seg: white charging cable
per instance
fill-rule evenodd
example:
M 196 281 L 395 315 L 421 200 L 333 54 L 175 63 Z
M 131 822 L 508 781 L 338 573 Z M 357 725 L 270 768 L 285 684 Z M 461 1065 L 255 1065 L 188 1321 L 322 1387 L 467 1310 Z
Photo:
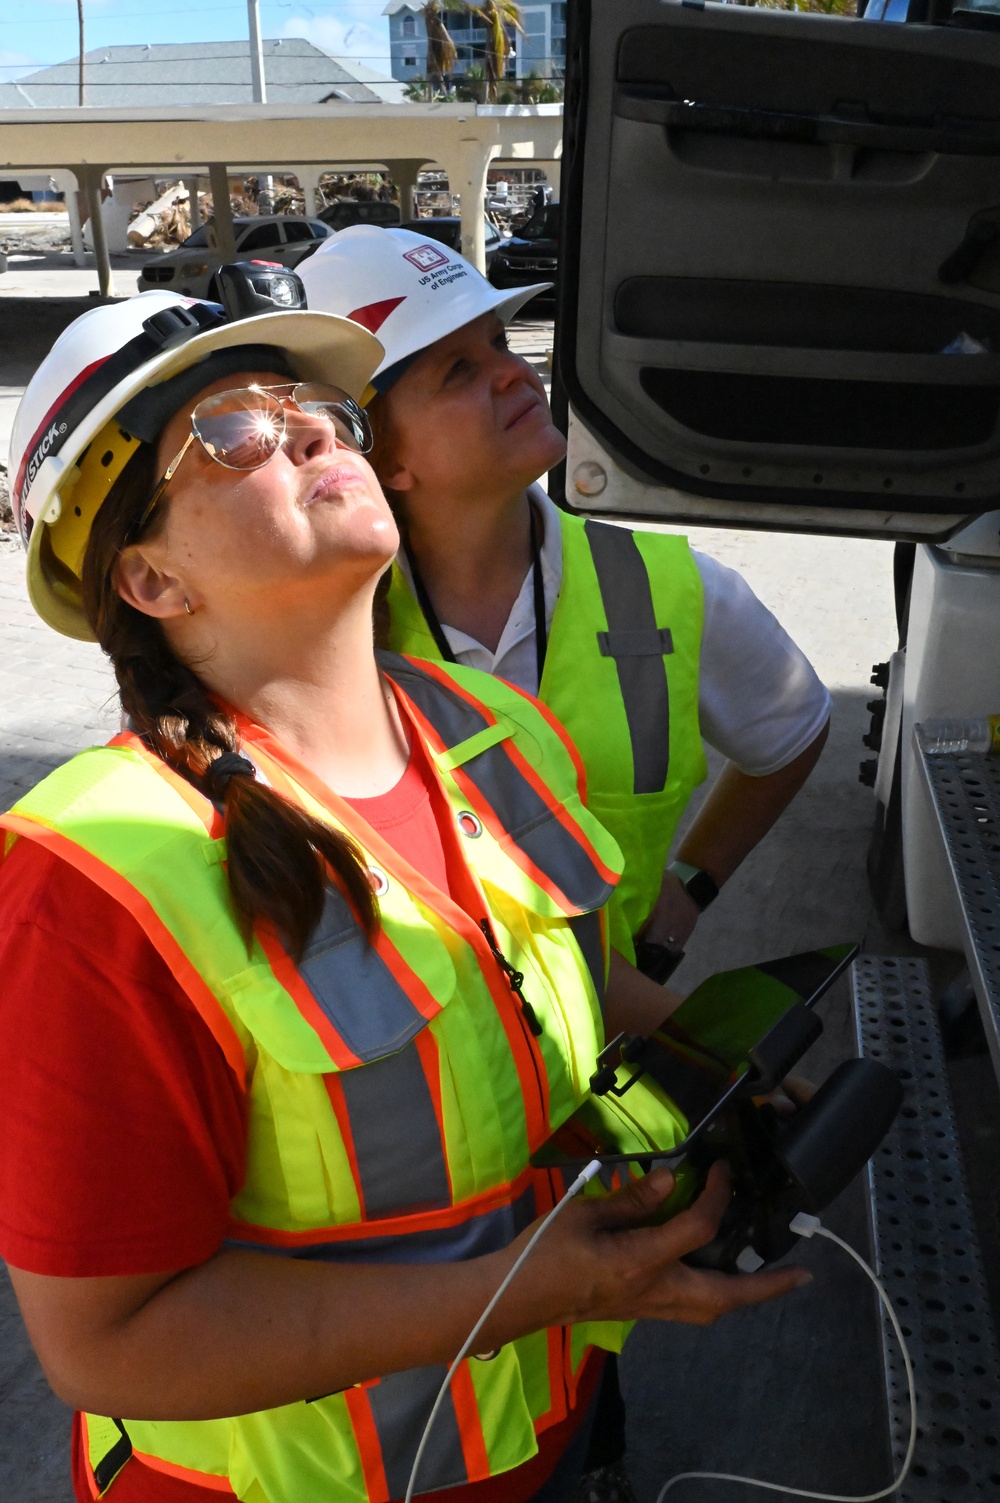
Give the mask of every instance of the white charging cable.
M 915 1382 L 910 1356 L 899 1322 L 883 1285 L 865 1260 L 845 1241 L 822 1225 L 819 1218 L 803 1212 L 795 1216 L 789 1224 L 790 1230 L 806 1238 L 819 1235 L 837 1244 L 862 1268 L 874 1285 L 892 1325 L 903 1357 L 908 1387 L 910 1410 L 910 1437 L 901 1470 L 891 1483 L 881 1490 L 863 1495 L 835 1495 L 823 1492 L 810 1491 L 738 1475 L 717 1472 L 695 1471 L 677 1474 L 666 1482 L 658 1495 L 656 1503 L 662 1503 L 668 1493 L 679 1483 L 690 1480 L 717 1480 L 737 1483 L 786 1495 L 814 1500 L 820 1503 L 874 1503 L 891 1495 L 902 1485 L 911 1467 L 917 1436 L 917 1411 Z
M 405 1495 L 405 1503 L 411 1503 L 418 1472 L 432 1428 L 458 1368 L 468 1354 L 480 1332 L 502 1296 L 540 1239 L 567 1204 L 602 1168 L 601 1162 L 595 1158 L 584 1168 L 539 1225 L 517 1258 L 478 1319 L 451 1365 L 439 1390 L 424 1429 L 416 1452 Z

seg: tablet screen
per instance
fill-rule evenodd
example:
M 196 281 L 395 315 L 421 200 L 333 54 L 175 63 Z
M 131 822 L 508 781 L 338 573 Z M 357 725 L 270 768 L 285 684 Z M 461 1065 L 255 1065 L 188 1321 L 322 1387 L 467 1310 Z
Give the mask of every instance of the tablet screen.
M 611 1159 L 631 1157 L 635 1152 L 677 1155 L 737 1089 L 751 1068 L 749 1054 L 796 1004 L 812 1007 L 852 961 L 857 945 L 838 945 L 720 973 L 705 980 L 670 1017 L 647 1044 L 640 1040 L 632 1054 L 634 1063 L 623 1062 L 616 1071 L 617 1093 L 592 1096 L 533 1159 L 538 1165 L 597 1155 Z

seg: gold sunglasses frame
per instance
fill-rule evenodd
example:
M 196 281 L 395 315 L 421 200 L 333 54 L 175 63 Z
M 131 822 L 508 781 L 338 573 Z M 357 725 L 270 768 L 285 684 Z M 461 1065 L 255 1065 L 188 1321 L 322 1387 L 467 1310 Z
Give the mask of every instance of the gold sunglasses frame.
M 135 542 L 144 532 L 161 501 L 168 486 L 193 442 L 197 439 L 211 459 L 223 468 L 242 473 L 264 468 L 281 448 L 287 432 L 285 409 L 286 401 L 290 401 L 303 415 L 307 415 L 295 400 L 295 394 L 303 387 L 328 385 L 322 382 L 299 381 L 237 387 L 215 394 L 219 397 L 228 396 L 241 391 L 270 394 L 279 391 L 288 391 L 289 397 L 273 399 L 279 403 L 282 420 L 282 432 L 273 452 L 260 464 L 245 469 L 227 464 L 209 449 L 195 428 L 194 424 L 200 401 L 191 412 L 191 430 L 181 448 L 168 465 L 163 475 L 155 486 L 150 498 L 134 525 L 129 531 L 128 543 Z M 362 408 L 344 392 L 341 404 L 361 420 L 363 431 L 367 433 L 367 443 L 356 452 L 369 453 L 373 443 L 370 426 Z M 337 387 L 330 386 L 328 390 L 339 391 Z

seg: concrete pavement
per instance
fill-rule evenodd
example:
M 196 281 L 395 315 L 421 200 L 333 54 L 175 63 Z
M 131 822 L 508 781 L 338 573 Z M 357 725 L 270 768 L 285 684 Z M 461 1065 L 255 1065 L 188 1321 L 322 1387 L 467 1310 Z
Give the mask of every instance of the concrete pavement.
M 26 599 L 22 550 L 8 547 L 0 554 L 0 803 L 5 809 L 35 782 L 81 747 L 106 741 L 117 730 L 119 715 L 114 678 L 106 659 L 95 645 L 75 642 L 57 635 L 41 622 Z
M 8 253 L 8 270 L 0 276 L 0 297 L 97 297 L 99 292 L 96 268 L 91 264 L 77 268 L 71 251 L 30 244 L 22 234 L 19 246 Z M 156 253 L 149 251 L 111 256 L 114 296 L 129 296 L 134 294 L 141 264 Z M 0 245 L 5 238 L 0 228 Z M 16 216 L 4 216 L 8 221 Z

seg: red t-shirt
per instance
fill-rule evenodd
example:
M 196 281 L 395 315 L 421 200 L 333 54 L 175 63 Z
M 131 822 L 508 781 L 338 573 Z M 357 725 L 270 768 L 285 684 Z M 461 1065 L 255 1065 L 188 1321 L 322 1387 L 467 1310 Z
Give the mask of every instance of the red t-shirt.
M 0 869 L 0 1035 L 5 1039 L 5 1078 L 0 1107 L 0 1255 L 15 1267 L 59 1277 L 144 1274 L 194 1266 L 215 1255 L 227 1231 L 230 1203 L 245 1175 L 246 1121 L 243 1092 L 216 1041 L 137 922 L 117 902 L 72 867 L 28 840 L 20 840 Z M 434 813 L 432 775 L 418 743 L 397 787 L 382 797 L 350 802 L 408 862 L 446 892 L 466 885 L 449 881 L 448 860 Z M 441 1503 L 520 1503 L 540 1487 L 568 1443 L 589 1394 L 582 1391 L 574 1416 L 542 1435 L 540 1455 L 515 1473 L 441 1495 Z M 132 1462 L 118 1476 L 109 1495 L 118 1503 L 193 1503 L 219 1495 Z M 91 1503 L 78 1426 L 74 1436 L 74 1487 L 80 1503 Z M 589 1392 L 600 1365 L 594 1362 L 584 1385 Z

